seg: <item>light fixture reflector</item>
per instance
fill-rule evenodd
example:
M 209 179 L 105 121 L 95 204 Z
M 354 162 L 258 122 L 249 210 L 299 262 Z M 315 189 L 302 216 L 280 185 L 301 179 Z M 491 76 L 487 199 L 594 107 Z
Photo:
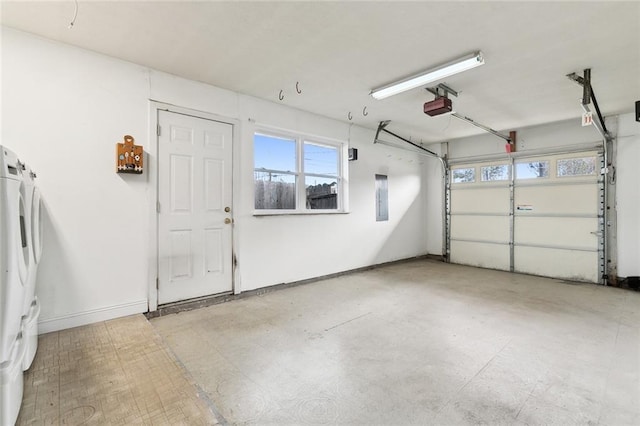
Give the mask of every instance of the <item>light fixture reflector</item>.
M 422 86 L 447 77 L 476 67 L 484 64 L 484 60 L 481 50 L 453 61 L 428 70 L 371 91 L 371 96 L 378 100 L 386 98 L 417 87 Z

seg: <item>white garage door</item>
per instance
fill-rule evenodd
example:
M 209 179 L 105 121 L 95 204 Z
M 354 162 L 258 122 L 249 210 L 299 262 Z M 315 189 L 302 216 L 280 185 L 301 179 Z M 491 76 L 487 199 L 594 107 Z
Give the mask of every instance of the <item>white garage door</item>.
M 495 269 L 510 270 L 510 245 L 511 235 L 510 226 L 511 198 L 510 163 L 492 163 L 490 164 L 471 164 L 452 168 L 451 174 L 450 258 L 451 262 Z
M 602 157 L 597 151 L 561 155 L 550 155 L 491 162 L 457 165 L 451 168 L 449 215 L 449 246 L 451 262 L 470 265 L 587 282 L 600 282 L 603 272 L 603 185 L 601 178 Z

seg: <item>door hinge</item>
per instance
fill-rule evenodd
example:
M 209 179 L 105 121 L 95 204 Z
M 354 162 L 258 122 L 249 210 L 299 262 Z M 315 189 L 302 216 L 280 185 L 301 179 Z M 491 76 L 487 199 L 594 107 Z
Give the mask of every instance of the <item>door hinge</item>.
M 159 214 L 161 210 L 160 204 L 159 200 L 156 204 L 156 210 L 158 214 Z
M 159 278 L 156 278 L 156 288 L 158 291 L 159 287 Z
M 157 136 L 161 136 L 161 127 L 158 123 L 157 128 Z

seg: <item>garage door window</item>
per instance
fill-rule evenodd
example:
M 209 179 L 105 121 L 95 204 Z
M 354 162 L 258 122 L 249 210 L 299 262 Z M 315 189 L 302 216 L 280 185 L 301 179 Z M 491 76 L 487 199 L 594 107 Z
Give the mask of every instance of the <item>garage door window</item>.
M 475 182 L 475 168 L 466 168 L 462 169 L 456 169 L 452 170 L 452 183 L 470 183 Z
M 596 168 L 596 161 L 595 157 L 583 157 L 579 158 L 558 159 L 557 164 L 557 177 L 577 176 L 594 175 Z
M 494 181 L 501 181 L 509 179 L 509 165 L 491 165 L 481 167 L 481 179 L 483 182 Z
M 516 163 L 515 168 L 516 175 L 516 179 L 528 179 L 547 178 L 549 175 L 549 161 L 536 161 L 534 162 Z

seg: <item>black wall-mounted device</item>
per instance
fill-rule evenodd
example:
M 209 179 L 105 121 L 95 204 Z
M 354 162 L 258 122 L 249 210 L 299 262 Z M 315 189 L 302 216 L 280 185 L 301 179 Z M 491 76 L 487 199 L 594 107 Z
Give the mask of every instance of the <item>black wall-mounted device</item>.
M 350 161 L 354 161 L 358 159 L 358 150 L 354 148 L 349 148 L 348 151 L 348 160 Z

